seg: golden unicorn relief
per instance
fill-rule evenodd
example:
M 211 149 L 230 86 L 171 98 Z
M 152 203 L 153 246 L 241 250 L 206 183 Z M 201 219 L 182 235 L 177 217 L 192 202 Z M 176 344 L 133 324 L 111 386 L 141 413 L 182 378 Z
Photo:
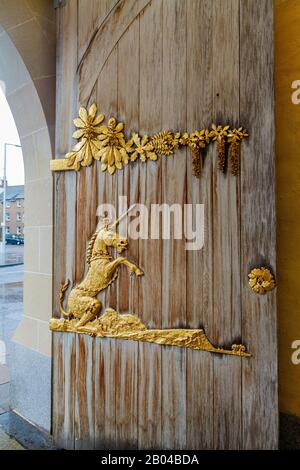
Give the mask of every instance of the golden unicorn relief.
M 67 305 L 68 311 L 65 311 L 63 307 L 64 294 L 68 287 L 69 281 L 60 288 L 60 310 L 63 315 L 70 318 L 78 318 L 79 320 L 75 328 L 79 328 L 94 320 L 99 316 L 102 306 L 101 301 L 96 297 L 100 292 L 105 289 L 117 278 L 120 265 L 126 266 L 135 276 L 142 276 L 143 273 L 139 267 L 129 261 L 124 257 L 118 257 L 114 259 L 109 255 L 108 248 L 115 247 L 120 255 L 126 249 L 128 244 L 127 240 L 111 230 L 107 225 L 105 225 L 91 237 L 87 253 L 87 263 L 89 267 L 87 274 L 83 281 L 72 289 L 68 297 Z
M 128 246 L 128 240 L 112 230 L 128 211 L 124 215 L 111 225 L 106 220 L 99 228 L 92 237 L 89 243 L 87 254 L 88 272 L 81 283 L 72 288 L 68 296 L 66 311 L 63 305 L 64 297 L 69 285 L 69 280 L 61 286 L 59 295 L 61 312 L 65 318 L 51 318 L 49 328 L 53 331 L 82 333 L 100 337 L 106 337 L 149 342 L 171 346 L 184 347 L 218 353 L 248 357 L 252 355 L 246 351 L 246 346 L 240 344 L 233 344 L 230 349 L 216 347 L 208 340 L 203 329 L 148 329 L 136 316 L 129 314 L 120 314 L 111 308 L 106 308 L 104 313 L 100 315 L 102 304 L 97 295 L 115 281 L 118 275 L 119 268 L 122 264 L 127 267 L 133 275 L 142 276 L 143 272 L 137 265 L 120 256 L 115 259 L 109 254 L 109 248 L 115 248 L 120 255 Z

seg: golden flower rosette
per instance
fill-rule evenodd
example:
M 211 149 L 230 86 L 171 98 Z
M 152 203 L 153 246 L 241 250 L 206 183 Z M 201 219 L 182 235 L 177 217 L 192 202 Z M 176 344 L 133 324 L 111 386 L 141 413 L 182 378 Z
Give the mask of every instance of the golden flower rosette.
M 259 268 L 255 268 L 248 274 L 249 280 L 249 285 L 254 292 L 258 294 L 264 294 L 272 290 L 276 287 L 276 283 L 273 275 L 269 269 L 264 267 Z

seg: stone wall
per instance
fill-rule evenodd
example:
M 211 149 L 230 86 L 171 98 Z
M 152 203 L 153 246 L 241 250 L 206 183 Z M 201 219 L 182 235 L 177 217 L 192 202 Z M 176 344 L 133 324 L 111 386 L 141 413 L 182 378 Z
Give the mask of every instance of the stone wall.
M 24 297 L 24 317 L 13 338 L 17 346 L 12 349 L 10 360 L 12 371 L 12 403 L 18 412 L 43 427 L 50 429 L 50 408 L 51 392 L 50 388 L 51 364 L 51 337 L 48 327 L 48 321 L 52 313 L 52 231 L 53 227 L 52 204 L 52 178 L 49 168 L 49 161 L 53 155 L 55 120 L 55 50 L 56 34 L 55 13 L 52 0 L 0 0 L 0 80 L 17 126 L 23 152 L 25 172 L 25 210 Z M 42 404 L 40 400 L 42 395 L 44 412 L 40 414 Z

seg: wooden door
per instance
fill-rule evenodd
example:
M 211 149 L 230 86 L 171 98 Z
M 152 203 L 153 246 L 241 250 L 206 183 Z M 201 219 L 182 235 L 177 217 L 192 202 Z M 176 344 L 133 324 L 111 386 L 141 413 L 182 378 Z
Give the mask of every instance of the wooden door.
M 200 180 L 192 175 L 192 161 L 187 148 L 176 150 L 174 156 L 128 166 L 112 175 L 101 171 L 100 161 L 78 171 L 59 172 L 55 173 L 55 207 L 54 316 L 59 315 L 58 294 L 60 284 L 68 278 L 77 284 L 85 274 L 85 249 L 97 223 L 96 208 L 102 202 L 118 204 L 118 194 L 127 195 L 130 203 L 203 203 L 205 210 L 205 240 L 203 250 L 185 251 L 185 240 L 130 240 L 127 257 L 144 269 L 144 278 L 130 278 L 124 269 L 102 298 L 104 305 L 135 314 L 151 328 L 204 328 L 209 339 L 216 345 L 228 346 L 236 342 L 244 343 L 252 354 L 251 359 L 133 341 L 94 338 L 76 333 L 53 333 L 53 431 L 56 444 L 64 448 L 249 449 L 271 449 L 277 447 L 278 416 L 277 407 L 276 290 L 259 296 L 248 287 L 248 272 L 255 266 L 275 267 L 274 140 L 273 103 L 273 1 L 266 0 L 68 0 L 66 6 L 58 10 L 58 57 L 56 158 L 62 158 L 72 147 L 73 120 L 80 106 L 88 106 L 96 102 L 100 111 L 125 123 L 127 136 L 133 131 L 151 135 L 163 129 L 195 131 L 216 122 L 245 126 L 251 135 L 241 146 L 241 169 L 238 177 L 218 171 L 215 147 L 209 146 Z

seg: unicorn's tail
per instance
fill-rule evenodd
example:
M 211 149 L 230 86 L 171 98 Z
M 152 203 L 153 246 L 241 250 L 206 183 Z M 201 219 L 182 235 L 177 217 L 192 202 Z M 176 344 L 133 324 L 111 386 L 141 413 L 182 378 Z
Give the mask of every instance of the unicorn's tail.
M 67 282 L 65 284 L 61 284 L 61 286 L 59 292 L 59 298 L 60 304 L 59 302 L 60 308 L 60 310 L 62 314 L 66 316 L 70 316 L 70 313 L 65 311 L 63 306 L 63 302 L 65 293 L 69 286 L 70 282 L 68 279 Z

